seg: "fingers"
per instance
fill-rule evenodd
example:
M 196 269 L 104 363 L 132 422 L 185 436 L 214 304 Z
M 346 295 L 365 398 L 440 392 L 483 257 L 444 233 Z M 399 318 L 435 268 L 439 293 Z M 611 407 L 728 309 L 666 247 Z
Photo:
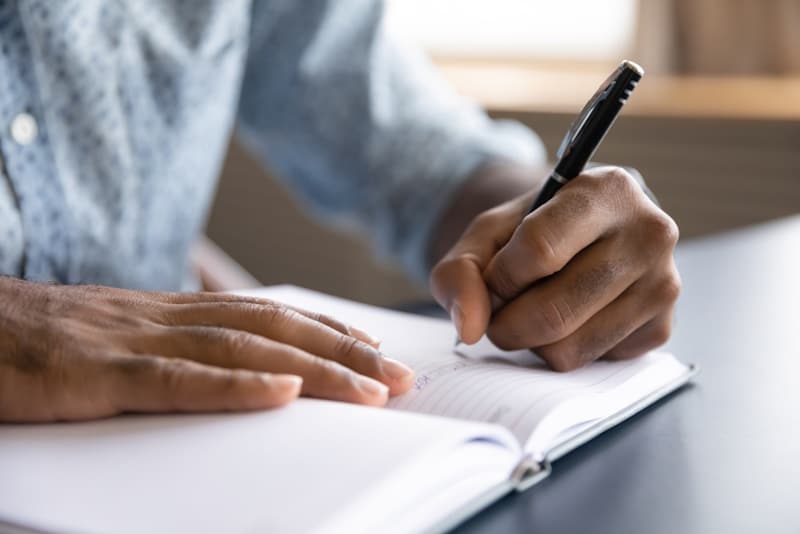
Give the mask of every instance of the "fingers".
M 518 224 L 524 207 L 530 201 L 526 196 L 483 213 L 476 218 L 453 248 L 431 271 L 430 284 L 432 294 L 438 303 L 449 312 L 461 340 L 469 344 L 477 342 L 486 331 L 492 312 L 491 295 L 484 281 L 483 272 L 491 259 L 508 239 Z
M 624 247 L 615 239 L 608 239 L 594 244 L 580 253 L 557 275 L 540 282 L 509 302 L 497 312 L 490 325 L 487 334 L 499 347 L 513 350 L 550 344 L 568 336 L 620 295 L 643 274 L 647 264 L 635 261 L 627 255 Z
M 307 353 L 337 362 L 359 373 L 373 378 L 389 386 L 391 394 L 399 394 L 409 389 L 413 381 L 413 373 L 411 369 L 397 361 L 385 357 L 373 346 L 307 316 L 297 310 L 272 302 L 229 302 L 183 305 L 172 309 L 167 319 L 174 325 L 205 325 L 252 333 L 280 343 L 297 347 Z M 235 332 L 226 337 L 218 333 L 215 340 L 222 344 L 216 350 L 231 350 L 236 347 L 223 346 L 236 336 Z M 183 338 L 179 354 L 187 354 L 196 349 L 193 342 Z M 158 343 L 167 342 L 173 331 L 158 331 Z M 199 330 L 183 330 L 184 334 L 200 333 L 201 337 L 212 335 Z M 146 346 L 144 351 L 151 352 L 150 346 Z
M 608 169 L 598 169 L 598 177 L 588 173 L 566 186 L 552 201 L 531 214 L 489 264 L 484 274 L 490 288 L 506 301 L 489 323 L 487 334 L 500 348 L 513 349 L 533 347 L 555 370 L 570 370 L 607 354 L 611 357 L 632 357 L 662 343 L 670 330 L 670 314 L 680 289 L 680 280 L 671 255 L 679 235 L 674 221 L 647 200 L 628 174 Z
M 672 330 L 673 318 L 672 309 L 667 312 L 662 313 L 646 323 L 603 356 L 610 360 L 621 360 L 635 358 L 666 343 L 670 336 Z
M 293 346 L 246 332 L 214 327 L 186 326 L 182 327 L 163 327 L 143 339 L 140 347 L 146 349 L 150 347 L 158 348 L 160 354 L 175 358 L 186 358 L 208 365 L 232 369 L 244 369 L 265 372 L 297 375 L 303 377 L 302 395 L 334 400 L 380 406 L 387 402 L 390 387 L 366 374 L 386 372 L 385 362 L 376 361 L 382 359 L 377 353 L 372 355 L 343 350 L 339 354 L 352 368 L 332 359 L 323 358 Z M 405 383 L 394 379 L 395 388 L 406 387 Z M 355 344 L 362 342 L 349 338 Z
M 413 382 L 413 372 L 400 362 L 384 357 L 376 350 L 377 340 L 330 317 L 293 308 L 268 300 L 229 295 L 201 294 L 148 293 L 155 303 L 149 314 L 153 323 L 131 333 L 122 341 L 138 352 L 192 360 L 217 367 L 250 369 L 264 372 L 293 373 L 304 377 L 303 395 L 374 405 L 384 405 L 389 394 L 399 394 L 410 388 Z M 369 341 L 357 339 L 353 334 Z
M 619 297 L 592 317 L 572 333 L 553 343 L 535 347 L 535 351 L 555 370 L 566 371 L 575 369 L 602 357 L 613 359 L 633 358 L 664 343 L 670 334 L 672 311 L 680 289 L 679 279 L 670 276 L 657 280 L 643 280 L 632 286 Z
M 155 412 L 174 411 L 181 412 L 254 410 L 281 406 L 296 398 L 300 393 L 302 381 L 301 377 L 288 375 L 274 375 L 238 369 L 222 369 L 187 360 L 150 356 L 137 355 L 114 358 L 112 365 L 114 372 L 109 383 L 108 395 L 109 401 L 118 412 Z
M 73 290 L 88 293 L 100 293 L 106 301 L 130 306 L 134 305 L 142 311 L 144 316 L 156 322 L 160 322 L 172 315 L 174 310 L 159 305 L 186 306 L 192 306 L 202 304 L 234 304 L 251 305 L 254 310 L 261 306 L 269 308 L 278 307 L 289 308 L 344 334 L 354 337 L 377 348 L 380 344 L 380 340 L 366 332 L 353 326 L 346 324 L 332 317 L 276 302 L 268 299 L 210 292 L 179 293 L 161 292 L 144 292 L 120 289 L 115 289 L 99 286 L 77 286 Z
M 491 260 L 484 274 L 487 286 L 504 301 L 511 300 L 536 281 L 560 271 L 578 253 L 617 226 L 628 216 L 628 198 L 640 191 L 634 179 L 622 169 L 599 168 L 586 172 L 563 187 L 554 198 L 524 218 L 508 241 Z

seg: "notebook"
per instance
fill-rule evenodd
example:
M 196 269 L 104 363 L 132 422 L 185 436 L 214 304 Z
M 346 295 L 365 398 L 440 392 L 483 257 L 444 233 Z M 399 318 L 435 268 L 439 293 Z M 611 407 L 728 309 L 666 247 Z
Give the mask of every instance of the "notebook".
M 22 532 L 133 533 L 204 532 L 438 532 L 446 530 L 510 491 L 524 491 L 547 477 L 558 458 L 685 384 L 696 371 L 665 352 L 654 352 L 627 362 L 599 362 L 570 373 L 553 373 L 530 351 L 502 352 L 486 340 L 454 352 L 454 331 L 450 322 L 382 309 L 291 286 L 277 286 L 247 292 L 335 316 L 382 339 L 382 351 L 413 366 L 417 374 L 413 388 L 381 409 L 303 398 L 282 409 L 254 413 L 150 416 L 131 415 L 93 422 L 47 425 L 0 425 L 0 526 Z

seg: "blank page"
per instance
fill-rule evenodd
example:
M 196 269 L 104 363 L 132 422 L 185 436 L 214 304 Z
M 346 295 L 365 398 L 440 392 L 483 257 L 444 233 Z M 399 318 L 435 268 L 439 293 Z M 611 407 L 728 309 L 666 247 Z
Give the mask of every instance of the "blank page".
M 283 409 L 247 414 L 162 416 L 127 416 L 94 422 L 45 425 L 0 425 L 0 531 L 4 522 L 55 532 L 108 533 L 152 533 L 291 532 L 328 531 L 336 525 L 346 532 L 363 532 L 362 526 L 385 523 L 392 512 L 414 510 L 409 501 L 434 490 L 438 481 L 425 475 L 438 472 L 453 484 L 459 483 L 459 466 L 447 462 L 474 437 L 484 436 L 475 452 L 485 468 L 478 481 L 468 464 L 460 469 L 476 482 L 464 489 L 466 500 L 481 490 L 480 482 L 496 485 L 507 478 L 520 453 L 512 437 L 499 428 L 304 398 Z M 372 507 L 359 506 L 361 502 L 372 502 Z

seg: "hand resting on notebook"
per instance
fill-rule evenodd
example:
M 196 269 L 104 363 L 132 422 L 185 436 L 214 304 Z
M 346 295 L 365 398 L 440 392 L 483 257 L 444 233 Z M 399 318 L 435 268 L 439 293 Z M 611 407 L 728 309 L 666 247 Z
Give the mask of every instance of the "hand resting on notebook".
M 568 371 L 601 357 L 623 359 L 637 356 L 666 342 L 671 330 L 672 311 L 680 289 L 680 279 L 673 260 L 673 251 L 679 235 L 675 222 L 649 199 L 632 175 L 618 167 L 599 167 L 586 171 L 563 187 L 550 201 L 532 213 L 527 214 L 539 190 L 530 186 L 531 170 L 496 166 L 475 177 L 490 184 L 507 183 L 509 189 L 526 187 L 529 192 L 477 216 L 431 274 L 431 288 L 436 300 L 450 313 L 462 340 L 472 344 L 485 333 L 499 347 L 510 350 L 532 348 L 555 370 Z
M 213 411 L 258 409 L 282 405 L 301 395 L 383 406 L 389 395 L 404 393 L 413 383 L 413 373 L 404 365 L 385 357 L 377 350 L 378 342 L 365 333 L 329 317 L 295 309 L 268 300 L 211 293 L 153 293 L 94 286 L 64 286 L 33 283 L 0 276 L 0 422 L 36 422 L 100 418 L 124 412 Z

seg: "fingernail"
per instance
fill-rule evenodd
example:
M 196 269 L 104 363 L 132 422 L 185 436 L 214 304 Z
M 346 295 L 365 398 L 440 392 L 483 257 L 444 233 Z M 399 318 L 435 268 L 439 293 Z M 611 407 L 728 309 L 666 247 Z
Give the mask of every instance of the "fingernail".
M 393 379 L 399 379 L 407 377 L 413 373 L 412 369 L 400 362 L 391 358 L 385 357 L 380 360 L 382 371 L 388 376 Z
M 380 345 L 381 340 L 358 328 L 348 325 L 347 327 L 349 335 L 365 342 L 376 347 Z
M 363 376 L 359 376 L 357 382 L 360 389 L 371 396 L 381 396 L 383 397 L 388 396 L 388 386 L 376 380 Z
M 451 318 L 453 322 L 458 333 L 461 334 L 461 332 L 464 320 L 464 315 L 462 310 L 458 302 L 454 302 L 451 307 L 450 312 Z

